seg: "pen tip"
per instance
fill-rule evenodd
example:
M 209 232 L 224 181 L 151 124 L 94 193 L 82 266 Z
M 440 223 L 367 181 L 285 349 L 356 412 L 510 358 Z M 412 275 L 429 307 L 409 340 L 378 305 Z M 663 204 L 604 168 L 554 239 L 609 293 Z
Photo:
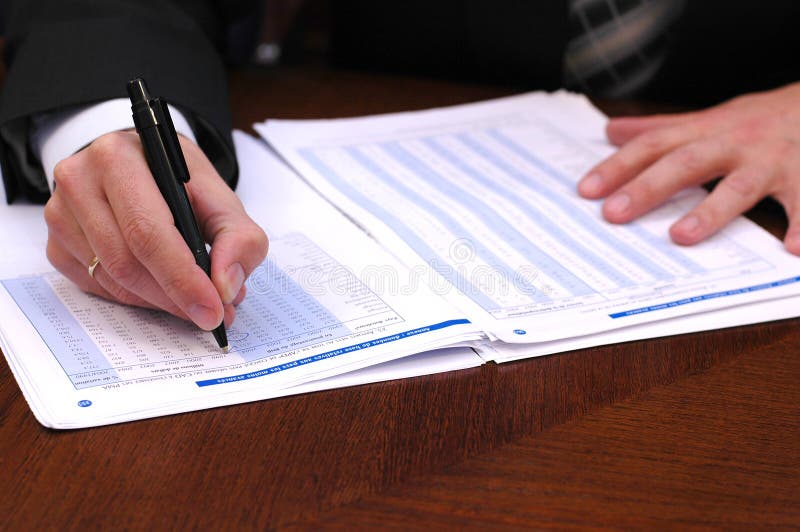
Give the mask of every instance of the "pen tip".
M 229 345 L 226 345 L 221 348 L 224 353 L 229 353 L 231 348 L 230 347 Z

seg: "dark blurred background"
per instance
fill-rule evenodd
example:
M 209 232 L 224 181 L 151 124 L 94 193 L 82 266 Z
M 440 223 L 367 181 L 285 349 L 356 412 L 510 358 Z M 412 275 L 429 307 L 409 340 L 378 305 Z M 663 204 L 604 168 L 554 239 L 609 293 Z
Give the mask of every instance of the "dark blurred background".
M 567 0 L 534 1 L 526 0 L 405 0 L 401 2 L 381 2 L 373 0 L 260 0 L 257 11 L 229 26 L 226 58 L 232 67 L 270 68 L 279 65 L 313 64 L 502 85 L 516 90 L 553 89 L 560 87 L 563 52 L 568 37 Z M 683 105 L 709 105 L 742 93 L 768 89 L 800 79 L 800 65 L 795 56 L 800 44 L 796 29 L 800 24 L 800 0 L 690 0 L 672 32 L 669 56 L 650 86 L 638 97 L 645 100 Z M 4 26 L 4 10 L 0 8 L 0 35 Z

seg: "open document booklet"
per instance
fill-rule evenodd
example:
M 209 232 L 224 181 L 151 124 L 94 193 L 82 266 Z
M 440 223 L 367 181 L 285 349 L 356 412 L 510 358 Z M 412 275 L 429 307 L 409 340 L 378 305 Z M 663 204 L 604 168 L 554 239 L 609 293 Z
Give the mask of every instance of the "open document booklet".
M 603 138 L 604 117 L 582 97 L 565 93 L 534 93 L 482 103 L 413 113 L 324 121 L 271 121 L 255 126 L 267 142 L 236 132 L 241 169 L 239 193 L 249 213 L 271 236 L 270 256 L 247 281 L 248 293 L 228 334 L 232 349 L 227 355 L 216 348 L 211 335 L 164 313 L 121 306 L 84 293 L 50 268 L 44 256 L 46 234 L 40 206 L 0 206 L 0 346 L 36 418 L 47 427 L 72 428 L 106 424 L 342 386 L 469 367 L 609 343 L 798 316 L 800 260 L 786 253 L 780 242 L 742 217 L 707 242 L 690 248 L 673 245 L 666 234 L 670 223 L 703 197 L 702 189 L 687 191 L 636 223 L 616 227 L 601 220 L 600 203 L 577 198 L 575 182 L 591 165 L 612 151 Z

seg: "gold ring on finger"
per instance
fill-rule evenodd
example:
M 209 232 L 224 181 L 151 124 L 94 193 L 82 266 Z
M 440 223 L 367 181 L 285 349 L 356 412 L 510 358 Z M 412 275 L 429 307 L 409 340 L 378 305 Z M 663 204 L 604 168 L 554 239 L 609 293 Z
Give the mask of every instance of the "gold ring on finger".
M 96 256 L 94 256 L 92 260 L 90 262 L 88 266 L 88 273 L 90 277 L 94 278 L 94 274 L 95 270 L 100 263 L 100 259 Z

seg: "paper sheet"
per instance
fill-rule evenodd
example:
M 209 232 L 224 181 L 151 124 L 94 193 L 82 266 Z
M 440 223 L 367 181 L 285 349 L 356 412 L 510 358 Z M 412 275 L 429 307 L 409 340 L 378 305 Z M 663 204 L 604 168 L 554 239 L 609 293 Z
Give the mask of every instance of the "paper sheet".
M 84 293 L 50 268 L 43 254 L 45 237 L 41 206 L 2 206 L 0 217 L 19 230 L 0 236 L 6 259 L 0 263 L 0 344 L 37 418 L 48 427 L 63 428 L 96 425 L 334 387 L 385 379 L 394 372 L 391 361 L 409 355 L 480 338 L 476 328 L 458 311 L 422 287 L 412 293 L 399 293 L 390 282 L 406 270 L 287 170 L 257 139 L 236 133 L 241 167 L 241 194 L 250 213 L 272 235 L 270 257 L 248 280 L 248 296 L 237 310 L 237 320 L 228 332 L 232 350 L 229 354 L 220 353 L 210 334 L 165 313 L 118 305 Z M 421 355 L 398 364 L 397 373 L 403 376 L 439 371 L 443 365 L 460 368 L 478 365 L 482 360 L 470 349 L 461 347 Z M 353 370 L 380 365 L 361 375 Z M 326 379 L 288 391 L 291 386 Z M 337 380 L 330 377 L 352 373 Z
M 545 342 L 527 344 L 496 342 L 480 342 L 473 345 L 484 360 L 500 363 L 547 355 L 592 347 L 719 329 L 798 317 L 800 313 L 800 297 L 794 296 L 779 299 L 740 305 L 708 312 L 689 315 L 607 331 L 590 335 Z
M 685 191 L 642 219 L 620 226 L 603 221 L 599 202 L 581 199 L 574 190 L 579 177 L 611 150 L 602 138 L 605 118 L 582 97 L 566 93 L 535 93 L 498 100 L 429 111 L 338 120 L 268 121 L 255 127 L 305 178 L 422 278 L 493 336 L 512 343 L 551 342 L 695 313 L 800 294 L 800 259 L 785 253 L 780 242 L 746 219 L 738 218 L 720 233 L 698 245 L 683 248 L 669 241 L 668 226 L 705 196 L 700 188 Z

